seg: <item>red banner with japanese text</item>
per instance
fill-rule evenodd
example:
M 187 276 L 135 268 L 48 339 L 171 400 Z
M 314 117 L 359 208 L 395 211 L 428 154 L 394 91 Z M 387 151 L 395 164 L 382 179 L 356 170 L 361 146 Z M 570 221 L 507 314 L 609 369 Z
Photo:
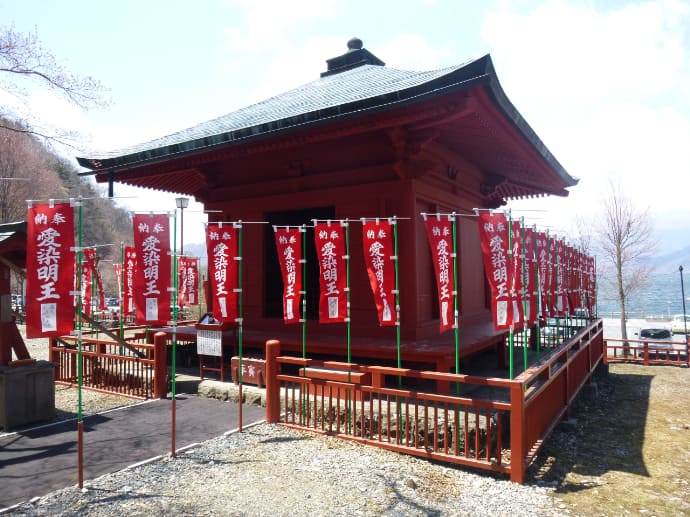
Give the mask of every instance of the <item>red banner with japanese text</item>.
M 218 322 L 236 322 L 238 315 L 237 305 L 238 273 L 238 250 L 237 229 L 233 224 L 209 223 L 206 229 L 206 239 L 208 262 L 208 270 L 211 296 L 213 300 L 213 317 Z
M 596 301 L 596 267 L 595 258 L 589 255 L 586 259 L 586 272 L 588 280 L 588 287 L 586 297 L 586 305 L 588 310 L 588 314 L 590 318 L 594 317 Z
M 526 227 L 525 230 L 525 245 L 524 250 L 526 270 L 526 287 L 525 285 L 526 301 L 525 320 L 528 326 L 533 326 L 537 321 L 538 316 L 537 303 L 538 296 L 536 279 L 537 275 L 536 238 L 536 234 L 533 228 Z
M 425 226 L 433 262 L 437 285 L 440 320 L 440 333 L 453 329 L 457 322 L 454 316 L 455 306 L 454 308 L 456 294 L 454 285 L 455 279 L 454 263 L 455 253 L 453 247 L 453 215 L 442 215 L 426 214 L 425 219 Z
M 123 287 L 123 302 L 122 306 L 125 315 L 130 315 L 135 313 L 134 296 L 134 280 L 136 275 L 137 265 L 137 256 L 135 248 L 132 246 L 127 246 L 124 250 L 124 264 Z
M 27 338 L 36 338 L 68 334 L 73 330 L 74 315 L 73 290 L 75 276 L 74 227 L 74 210 L 69 203 L 57 203 L 52 206 L 48 204 L 34 205 L 28 208 L 27 225 L 26 292 L 26 328 Z
M 324 323 L 338 323 L 347 321 L 347 287 L 346 254 L 345 223 L 339 222 L 317 222 L 314 229 L 315 237 L 315 245 L 320 271 L 319 322 Z
M 94 305 L 96 310 L 102 311 L 106 309 L 105 303 L 105 299 L 102 282 L 98 267 L 99 258 L 94 248 L 87 248 L 83 250 L 84 264 L 88 270 L 88 281 L 90 286 L 88 291 L 89 301 L 89 306 Z M 97 304 L 93 303 L 92 295 L 94 290 L 94 284 L 98 295 Z
M 548 249 L 549 257 L 548 262 L 549 266 L 548 279 L 549 277 L 547 296 L 547 301 L 549 309 L 549 316 L 558 316 L 557 303 L 557 288 L 558 284 L 557 265 L 557 241 L 556 237 L 550 237 L 548 240 Z
M 134 295 L 137 323 L 146 325 L 167 323 L 171 317 L 170 297 L 171 277 L 170 229 L 169 216 L 165 214 L 134 214 L 133 220 L 134 238 L 134 246 L 137 256 L 137 267 L 134 277 Z
M 179 270 L 179 290 L 178 303 L 183 306 L 195 305 L 199 303 L 198 296 L 198 259 L 194 257 L 187 257 L 183 256 L 179 258 L 178 268 Z
M 555 308 L 557 316 L 562 316 L 566 314 L 567 305 L 566 290 L 566 260 L 565 245 L 563 239 L 556 239 L 556 273 L 555 300 L 556 304 Z
M 303 289 L 302 268 L 302 241 L 301 236 L 303 231 L 298 227 L 273 227 L 278 259 L 282 275 L 283 285 L 283 316 L 285 324 L 296 323 L 300 321 L 300 300 Z
M 537 232 L 536 249 L 538 267 L 539 285 L 539 318 L 545 318 L 550 316 L 550 312 L 548 300 L 549 287 L 550 283 L 549 260 L 549 254 L 548 237 L 546 233 L 542 232 Z
M 508 223 L 504 214 L 481 211 L 478 217 L 478 222 L 481 246 L 483 254 L 485 270 L 492 294 L 491 307 L 495 329 L 509 329 L 512 324 L 512 302 L 510 294 L 510 287 L 512 283 L 513 271 L 513 265 L 509 259 L 509 244 Z
M 365 263 L 377 311 L 380 326 L 392 326 L 397 324 L 397 316 L 395 300 L 395 268 L 394 257 L 393 222 L 385 219 L 380 221 L 363 221 L 363 249 Z
M 513 327 L 518 330 L 523 328 L 524 314 L 524 306 L 523 302 L 525 295 L 525 272 L 522 239 L 522 226 L 520 220 L 514 220 L 512 223 L 512 246 L 513 270 L 514 272 L 511 291 L 512 305 L 512 313 Z

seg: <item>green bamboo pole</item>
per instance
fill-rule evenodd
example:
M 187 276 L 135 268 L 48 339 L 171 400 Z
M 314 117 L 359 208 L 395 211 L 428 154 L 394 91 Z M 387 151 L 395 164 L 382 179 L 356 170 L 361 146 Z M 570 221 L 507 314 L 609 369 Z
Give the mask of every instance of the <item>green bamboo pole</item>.
M 453 309 L 454 327 L 455 364 L 455 373 L 460 374 L 460 360 L 459 337 L 459 308 L 458 299 L 459 295 L 458 288 L 458 278 L 459 274 L 457 264 L 458 264 L 457 255 L 457 219 L 456 214 L 454 211 L 450 216 L 452 219 L 452 247 L 453 269 L 453 275 L 454 283 L 453 287 L 454 293 L 454 305 Z M 458 392 L 460 387 L 458 383 L 456 383 L 456 388 Z
M 536 305 L 533 309 L 537 311 L 537 316 L 535 328 L 536 334 L 536 343 L 537 347 L 536 352 L 537 362 L 540 358 L 541 342 L 541 327 L 540 323 L 543 313 L 542 305 L 543 301 L 541 295 L 541 277 L 539 268 L 538 251 L 535 241 L 534 250 L 534 257 L 535 279 L 536 293 L 532 293 L 535 298 Z M 535 225 L 533 225 L 533 239 L 538 240 L 538 233 Z
M 391 219 L 391 225 L 393 228 L 393 247 L 395 282 L 395 291 L 396 329 L 397 368 L 402 368 L 401 345 L 400 301 L 399 296 L 399 267 L 398 244 L 398 239 L 397 220 L 395 216 Z M 400 397 L 396 397 L 397 403 L 398 429 L 402 429 L 402 401 Z M 398 444 L 402 443 L 402 434 L 398 431 L 397 440 Z M 402 376 L 398 375 L 398 386 L 402 389 Z
M 398 243 L 398 235 L 397 220 L 395 216 L 392 219 L 391 224 L 393 227 L 393 240 L 395 263 L 394 261 L 395 281 L 395 299 L 396 321 L 396 337 L 397 359 L 397 367 L 402 369 L 401 344 L 401 333 L 400 310 L 399 278 L 399 266 Z M 399 376 L 399 381 L 401 380 Z
M 82 396 L 83 380 L 83 349 L 82 332 L 83 328 L 82 319 L 82 297 L 81 288 L 83 256 L 83 222 L 82 201 L 80 197 L 77 203 L 78 209 L 78 235 L 77 258 L 77 300 L 76 309 L 77 313 L 75 322 L 77 337 L 77 368 L 78 390 L 78 409 L 77 416 L 78 438 L 78 484 L 80 489 L 83 488 L 83 400 Z
M 306 255 L 307 251 L 306 226 L 302 225 L 299 230 L 301 235 L 302 255 L 302 284 L 300 294 L 302 297 L 301 303 L 302 327 L 302 354 L 303 358 L 306 358 L 307 348 L 307 302 L 306 292 L 307 270 L 307 264 Z M 305 367 L 305 374 L 306 372 L 306 365 Z
M 514 322 L 511 316 L 511 324 L 509 330 L 509 378 L 513 379 L 514 377 Z M 512 238 L 512 215 L 511 210 L 508 210 L 508 237 L 509 241 L 508 246 L 508 253 L 512 270 L 514 265 L 513 261 Z M 512 294 L 509 297 L 509 305 L 508 310 L 512 312 Z M 509 289 L 512 292 L 512 284 Z M 513 270 L 513 276 L 515 273 Z
M 349 224 L 347 219 L 340 224 L 344 225 L 345 236 L 346 280 L 346 313 L 347 335 L 347 362 L 351 364 L 351 310 L 350 306 L 351 302 L 350 287 L 350 253 L 349 230 Z M 350 373 L 348 373 L 348 381 L 350 381 Z
M 524 217 L 520 217 L 521 243 L 521 265 L 522 287 L 523 322 L 523 371 L 526 371 L 528 366 L 528 334 L 527 315 L 526 280 L 526 263 L 527 259 L 526 255 L 525 236 Z
M 346 280 L 346 314 L 347 336 L 347 362 L 352 363 L 351 350 L 351 313 L 350 274 L 350 253 L 349 230 L 349 223 L 347 219 L 343 222 L 340 223 L 344 225 L 345 238 Z M 351 432 L 352 422 L 352 401 L 348 392 L 347 398 L 348 416 L 348 433 Z M 351 370 L 348 366 L 348 382 L 351 382 Z
M 238 410 L 239 416 L 238 431 L 242 433 L 242 410 L 243 370 L 243 280 L 243 240 L 242 221 L 240 220 L 236 226 L 238 230 L 238 298 L 237 302 L 238 306 L 238 352 L 239 356 L 238 361 L 238 385 L 239 393 Z

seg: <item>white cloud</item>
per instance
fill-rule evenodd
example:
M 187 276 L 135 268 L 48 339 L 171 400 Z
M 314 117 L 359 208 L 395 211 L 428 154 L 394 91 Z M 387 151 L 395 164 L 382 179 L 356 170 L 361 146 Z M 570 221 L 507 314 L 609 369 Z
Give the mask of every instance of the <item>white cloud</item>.
M 289 46 L 290 35 L 296 26 L 317 20 L 330 19 L 335 18 L 337 0 L 294 0 L 287 2 L 283 0 L 265 0 L 261 1 L 247 0 L 232 0 L 228 4 L 242 14 L 234 27 L 226 28 L 227 48 L 232 51 L 248 51 L 255 52 L 267 50 L 274 51 L 284 46 Z
M 516 11 L 514 3 L 503 2 L 487 17 L 481 35 L 490 44 L 499 77 L 509 97 L 557 158 L 571 174 L 580 178 L 580 184 L 572 189 L 569 199 L 523 202 L 518 205 L 548 207 L 552 212 L 549 217 L 560 227 L 569 226 L 576 215 L 593 215 L 598 209 L 611 180 L 620 182 L 626 194 L 637 202 L 639 208 L 650 207 L 659 227 L 684 221 L 690 245 L 690 211 L 687 199 L 688 142 L 690 138 L 690 99 L 687 86 L 690 70 L 687 35 L 690 30 L 690 4 L 669 0 L 629 3 L 617 8 L 611 7 L 594 9 L 593 4 L 553 0 L 541 3 L 531 11 Z
M 444 48 L 436 48 L 430 45 L 426 38 L 422 34 L 406 33 L 402 33 L 397 35 L 377 48 L 376 55 L 386 62 L 388 67 L 406 70 L 431 70 L 441 67 L 443 62 L 447 62 L 449 57 L 454 54 L 451 50 Z

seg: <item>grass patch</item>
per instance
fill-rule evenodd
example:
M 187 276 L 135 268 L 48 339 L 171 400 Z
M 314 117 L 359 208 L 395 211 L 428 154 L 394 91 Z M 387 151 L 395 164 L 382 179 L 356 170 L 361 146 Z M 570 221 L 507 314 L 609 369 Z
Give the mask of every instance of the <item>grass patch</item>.
M 554 486 L 560 506 L 574 515 L 690 515 L 690 369 L 672 366 L 651 366 L 618 363 L 610 365 L 608 375 L 597 376 L 594 382 L 584 388 L 572 406 L 569 417 L 547 440 L 539 456 L 528 472 L 529 482 Z

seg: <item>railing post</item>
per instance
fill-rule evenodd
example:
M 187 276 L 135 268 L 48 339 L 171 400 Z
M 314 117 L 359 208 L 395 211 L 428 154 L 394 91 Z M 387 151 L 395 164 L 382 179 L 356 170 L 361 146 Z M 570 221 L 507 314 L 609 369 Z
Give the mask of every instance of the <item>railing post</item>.
M 159 332 L 154 335 L 153 343 L 154 345 L 154 397 L 161 399 L 167 397 L 167 335 L 163 332 Z
M 265 355 L 266 361 L 266 423 L 278 423 L 280 416 L 280 383 L 277 378 L 280 371 L 280 365 L 276 359 L 280 354 L 280 341 L 276 340 L 268 340 L 266 343 L 266 351 Z
M 645 366 L 649 366 L 649 343 L 647 342 L 643 342 L 643 363 Z
M 524 468 L 526 453 L 526 438 L 527 434 L 524 410 L 524 395 L 522 382 L 517 382 L 513 381 L 510 386 L 510 401 L 511 405 L 510 428 L 510 447 L 511 451 L 510 468 L 510 480 L 520 484 L 524 483 Z
M 608 364 L 608 345 L 607 347 L 608 342 L 607 340 L 603 340 L 603 362 L 606 364 Z

